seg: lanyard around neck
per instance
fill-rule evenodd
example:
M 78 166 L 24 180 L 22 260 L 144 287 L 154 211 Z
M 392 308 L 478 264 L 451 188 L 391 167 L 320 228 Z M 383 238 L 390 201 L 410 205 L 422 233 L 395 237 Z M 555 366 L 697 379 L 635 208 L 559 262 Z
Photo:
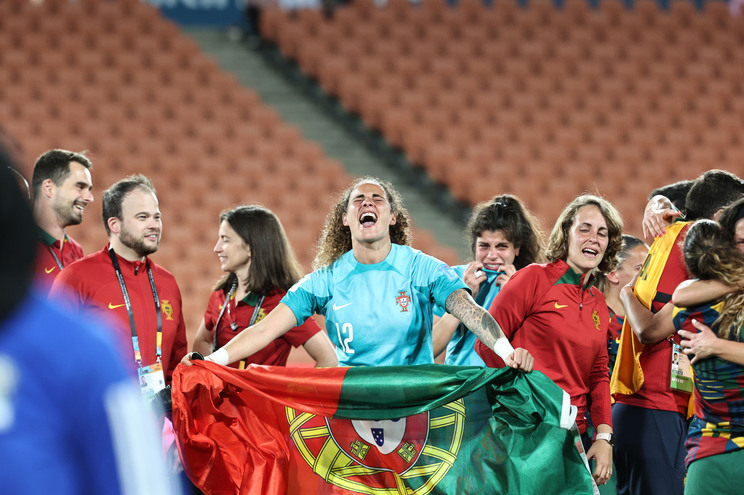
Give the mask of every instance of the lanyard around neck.
M 64 267 L 60 260 L 54 251 L 51 245 L 49 245 L 48 248 L 51 254 L 54 259 L 60 270 L 61 271 Z M 60 246 L 60 255 L 61 253 L 62 245 L 61 243 Z
M 229 304 L 231 299 L 237 288 L 237 281 L 231 287 L 226 296 L 225 302 L 214 325 L 213 332 L 213 344 L 212 351 L 218 350 L 217 335 L 220 322 L 226 310 L 230 314 Z M 249 327 L 254 325 L 261 308 L 265 296 L 262 295 L 258 301 L 255 307 L 248 326 Z M 238 326 L 236 321 L 231 323 L 231 328 L 234 332 L 237 331 Z M 237 302 L 236 307 L 237 309 Z
M 142 360 L 139 345 L 133 310 L 130 298 L 118 260 L 113 248 L 110 247 L 108 251 L 117 277 L 124 300 L 128 315 L 136 362 L 140 367 Z M 157 291 L 149 262 L 147 259 L 146 264 L 146 268 L 150 284 L 156 310 L 157 326 L 156 349 L 156 354 L 157 362 L 161 362 L 162 324 L 161 308 Z

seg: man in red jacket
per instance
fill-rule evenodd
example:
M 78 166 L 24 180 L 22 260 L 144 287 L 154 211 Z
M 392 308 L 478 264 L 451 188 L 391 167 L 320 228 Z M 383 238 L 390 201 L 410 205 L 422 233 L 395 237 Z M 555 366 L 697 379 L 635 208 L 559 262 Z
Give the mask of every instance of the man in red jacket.
M 38 235 L 39 239 L 36 264 L 36 276 L 42 291 L 48 291 L 54 280 L 64 268 L 84 255 L 82 247 L 65 233 L 66 227 L 81 224 L 85 207 L 93 200 L 91 175 L 90 170 L 92 165 L 89 159 L 82 154 L 60 149 L 53 149 L 42 154 L 35 163 L 32 179 L 33 203 L 34 218 L 38 226 Z
M 172 274 L 149 259 L 148 255 L 157 251 L 161 239 L 162 223 L 157 197 L 151 181 L 142 175 L 133 175 L 117 182 L 104 192 L 102 214 L 109 242 L 101 251 L 87 256 L 67 267 L 55 281 L 51 291 L 52 295 L 64 294 L 67 301 L 75 308 L 84 306 L 91 307 L 118 322 L 125 353 L 131 363 L 136 365 L 143 394 L 147 399 L 170 383 L 172 373 L 182 356 L 186 354 L 187 346 L 180 291 Z

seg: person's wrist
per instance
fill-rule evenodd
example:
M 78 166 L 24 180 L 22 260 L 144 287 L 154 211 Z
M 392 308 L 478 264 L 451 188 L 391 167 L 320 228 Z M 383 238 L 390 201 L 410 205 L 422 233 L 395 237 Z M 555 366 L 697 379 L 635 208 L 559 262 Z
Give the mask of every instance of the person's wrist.
M 595 437 L 595 441 L 597 440 L 601 440 L 605 441 L 612 447 L 614 447 L 615 443 L 615 441 L 614 434 L 610 432 L 611 433 L 597 433 Z
M 223 348 L 221 348 L 209 355 L 204 358 L 205 360 L 210 361 L 223 366 L 227 366 L 230 362 L 228 352 Z
M 502 336 L 495 341 L 493 349 L 495 353 L 505 361 L 512 355 L 514 351 L 513 347 L 507 338 Z

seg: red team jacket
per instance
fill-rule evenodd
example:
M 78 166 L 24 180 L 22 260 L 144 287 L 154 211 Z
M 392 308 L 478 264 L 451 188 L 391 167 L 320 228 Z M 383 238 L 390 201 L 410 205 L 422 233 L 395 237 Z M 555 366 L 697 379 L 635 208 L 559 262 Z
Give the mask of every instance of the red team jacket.
M 46 294 L 50 289 L 55 279 L 61 272 L 57 259 L 61 263 L 62 267 L 66 267 L 75 261 L 83 257 L 84 253 L 82 247 L 75 241 L 66 235 L 62 242 L 61 242 L 43 230 L 38 229 L 38 235 L 39 239 L 37 251 L 37 256 L 35 268 L 37 285 L 42 292 Z
M 121 290 L 106 245 L 101 251 L 87 256 L 67 267 L 55 281 L 51 291 L 52 296 L 58 296 L 76 310 L 86 307 L 94 309 L 118 324 L 124 355 L 131 363 L 135 363 L 128 315 Z M 187 351 L 187 343 L 180 291 L 172 274 L 149 260 L 161 306 L 162 326 L 162 361 L 166 384 L 170 383 L 172 372 Z M 154 364 L 156 360 L 156 345 L 157 321 L 154 301 L 145 262 L 130 262 L 118 256 L 119 263 L 131 301 L 144 366 Z
M 514 347 L 523 347 L 531 353 L 535 360 L 534 368 L 544 373 L 570 395 L 572 404 L 578 407 L 577 424 L 581 433 L 585 432 L 587 425 L 584 415 L 587 407 L 587 396 L 591 396 L 591 414 L 594 424 L 612 424 L 608 369 L 607 335 L 610 317 L 604 296 L 593 284 L 593 277 L 579 275 L 563 260 L 547 264 L 534 264 L 517 271 L 494 299 L 489 311 L 502 328 Z M 500 367 L 504 365 L 502 359 L 478 340 L 475 349 L 489 367 Z

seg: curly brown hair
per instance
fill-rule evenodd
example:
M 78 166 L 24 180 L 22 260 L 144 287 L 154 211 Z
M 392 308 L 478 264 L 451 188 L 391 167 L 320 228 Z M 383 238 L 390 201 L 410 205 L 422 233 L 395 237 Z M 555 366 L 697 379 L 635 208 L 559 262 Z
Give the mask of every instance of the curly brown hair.
M 622 243 L 623 221 L 617 209 L 609 201 L 594 195 L 585 194 L 577 197 L 566 206 L 556 222 L 550 235 L 545 255 L 548 260 L 552 262 L 560 259 L 566 261 L 568 255 L 569 231 L 580 208 L 590 205 L 598 206 L 607 224 L 608 232 L 608 245 L 601 261 L 596 270 L 602 273 L 609 273 L 617 266 L 617 254 L 622 250 Z
M 348 209 L 350 197 L 354 189 L 363 183 L 371 183 L 379 185 L 383 190 L 392 212 L 396 218 L 396 224 L 389 226 L 389 233 L 392 244 L 409 245 L 411 237 L 411 224 L 410 215 L 403 205 L 401 196 L 391 183 L 371 176 L 366 176 L 358 179 L 342 193 L 327 215 L 319 242 L 318 252 L 312 264 L 313 269 L 329 266 L 344 254 L 352 249 L 352 241 L 349 227 L 343 225 L 342 216 Z
M 737 248 L 730 233 L 726 231 L 716 222 L 706 219 L 695 222 L 689 229 L 684 241 L 683 253 L 686 265 L 694 277 L 704 280 L 717 280 L 732 286 L 740 286 L 744 280 L 744 255 Z M 717 327 L 717 335 L 722 339 L 738 338 L 744 319 L 744 289 L 739 289 L 727 294 L 724 298 L 725 302 L 718 319 L 714 323 Z

